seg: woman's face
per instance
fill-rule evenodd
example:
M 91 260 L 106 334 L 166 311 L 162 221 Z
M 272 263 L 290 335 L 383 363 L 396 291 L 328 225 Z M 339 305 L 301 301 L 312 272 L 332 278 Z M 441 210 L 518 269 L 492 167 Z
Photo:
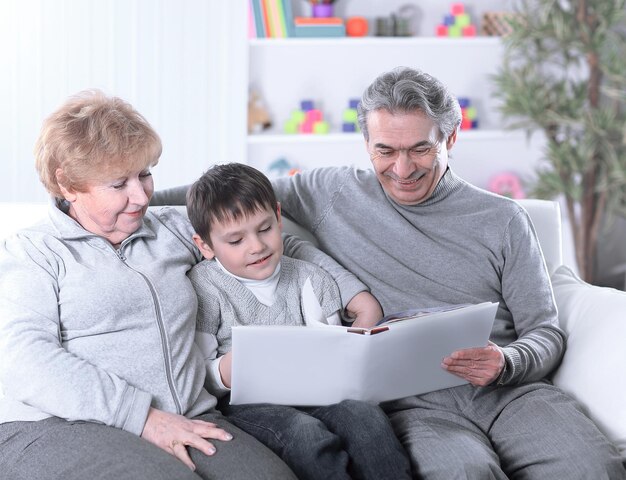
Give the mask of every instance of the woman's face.
M 125 176 L 89 184 L 84 192 L 70 191 L 62 188 L 65 197 L 70 203 L 70 216 L 80 223 L 82 227 L 91 232 L 105 238 L 113 245 L 117 245 L 137 230 L 141 225 L 154 189 L 152 177 L 149 168 Z

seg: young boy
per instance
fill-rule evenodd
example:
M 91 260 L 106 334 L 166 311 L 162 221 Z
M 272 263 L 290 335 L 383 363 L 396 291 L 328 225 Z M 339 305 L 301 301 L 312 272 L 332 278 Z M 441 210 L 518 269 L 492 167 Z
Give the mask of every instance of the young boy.
M 187 210 L 196 233 L 193 240 L 206 259 L 191 270 L 189 277 L 198 294 L 197 342 L 205 355 L 207 367 L 207 386 L 215 395 L 223 397 L 220 406 L 222 411 L 233 423 L 257 438 L 282 457 L 300 479 L 350 479 L 411 478 L 409 462 L 385 415 L 378 406 L 351 400 L 328 406 L 301 408 L 268 404 L 228 405 L 228 395 L 231 383 L 231 326 L 236 325 L 306 325 L 301 306 L 302 289 L 312 287 L 329 324 L 340 324 L 341 303 L 338 289 L 333 279 L 322 269 L 312 264 L 283 256 L 280 208 L 269 180 L 258 170 L 242 164 L 213 165 L 188 191 Z

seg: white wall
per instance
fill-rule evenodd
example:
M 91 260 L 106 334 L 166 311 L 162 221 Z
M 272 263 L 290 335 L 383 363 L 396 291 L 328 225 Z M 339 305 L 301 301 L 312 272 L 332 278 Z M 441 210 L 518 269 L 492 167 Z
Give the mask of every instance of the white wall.
M 0 201 L 41 201 L 47 197 L 34 172 L 32 149 L 43 120 L 70 95 L 87 88 L 97 88 L 127 100 L 150 121 L 162 138 L 164 149 L 161 161 L 153 172 L 158 189 L 194 180 L 208 165 L 219 161 L 244 159 L 244 144 L 231 140 L 244 134 L 236 131 L 238 125 L 245 130 L 245 99 L 239 101 L 229 93 L 246 91 L 246 67 L 238 58 L 245 54 L 245 23 L 238 20 L 245 15 L 245 1 L 237 0 L 0 0 Z M 229 124 L 229 129 L 219 128 Z
M 164 149 L 161 161 L 153 172 L 157 188 L 165 188 L 192 181 L 210 164 L 226 161 L 246 161 L 247 152 L 245 124 L 248 81 L 248 51 L 246 23 L 241 21 L 247 13 L 247 0 L 0 0 L 0 201 L 44 201 L 47 195 L 37 178 L 33 165 L 32 149 L 43 120 L 70 95 L 87 88 L 97 88 L 127 100 L 150 121 L 162 137 Z M 336 14 L 343 16 L 365 14 L 370 21 L 376 16 L 389 14 L 408 2 L 404 0 L 371 0 L 365 12 L 360 0 L 342 0 L 336 3 Z M 450 5 L 432 1 L 428 3 L 414 2 L 418 9 L 417 33 L 427 36 L 432 34 L 425 26 L 433 24 Z M 505 8 L 500 0 L 479 0 L 480 10 Z M 296 14 L 309 15 L 306 0 L 293 0 Z M 477 174 L 484 171 L 484 165 L 474 164 Z M 442 62 L 455 62 L 446 56 Z
M 44 200 L 46 195 L 34 172 L 32 149 L 43 120 L 70 95 L 87 88 L 98 88 L 128 100 L 151 122 L 162 137 L 164 150 L 160 164 L 154 171 L 157 188 L 164 188 L 192 181 L 210 164 L 227 161 L 248 161 L 245 126 L 249 60 L 245 17 L 248 0 L 0 0 L 0 201 L 23 201 Z M 340 0 L 335 5 L 337 16 L 366 15 L 373 26 L 374 17 L 390 15 L 406 3 L 412 3 L 417 7 L 416 33 L 430 36 L 432 27 L 449 8 L 449 3 L 396 0 Z M 498 0 L 479 0 L 476 15 L 480 10 L 504 8 L 505 3 Z M 293 0 L 294 13 L 310 15 L 309 3 L 304 0 Z M 365 72 L 371 65 L 360 65 L 364 78 L 373 76 Z M 454 65 L 454 59 L 442 57 L 442 63 Z

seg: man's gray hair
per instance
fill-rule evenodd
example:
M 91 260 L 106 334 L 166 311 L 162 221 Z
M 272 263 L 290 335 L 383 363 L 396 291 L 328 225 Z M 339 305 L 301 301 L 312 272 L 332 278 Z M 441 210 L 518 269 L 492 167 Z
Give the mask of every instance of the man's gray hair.
M 358 123 L 366 141 L 370 139 L 367 127 L 367 117 L 370 112 L 383 109 L 393 114 L 398 113 L 409 113 L 418 110 L 434 121 L 438 127 L 443 139 L 447 139 L 459 126 L 461 122 L 461 109 L 457 100 L 443 83 L 432 76 L 419 70 L 406 67 L 396 67 L 396 68 L 377 77 L 364 92 L 358 106 Z

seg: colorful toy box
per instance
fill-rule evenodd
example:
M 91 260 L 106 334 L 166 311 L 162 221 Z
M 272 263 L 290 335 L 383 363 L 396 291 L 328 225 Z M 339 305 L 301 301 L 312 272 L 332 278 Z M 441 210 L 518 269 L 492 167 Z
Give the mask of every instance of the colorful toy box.
M 300 109 L 292 111 L 291 115 L 284 125 L 284 133 L 289 134 L 295 134 L 299 133 L 304 134 L 325 134 L 329 132 L 330 128 L 328 122 L 324 120 L 322 111 L 316 108 L 312 100 L 302 100 L 300 103 Z
M 475 107 L 471 105 L 470 99 L 465 97 L 459 97 L 458 101 L 461 108 L 462 115 L 461 130 L 465 130 L 474 129 L 478 128 L 478 124 L 477 111 Z
M 453 3 L 450 10 L 450 13 L 445 15 L 441 23 L 436 28 L 436 35 L 440 37 L 472 37 L 476 36 L 477 32 L 476 26 L 471 21 L 470 15 L 466 11 L 463 3 Z

